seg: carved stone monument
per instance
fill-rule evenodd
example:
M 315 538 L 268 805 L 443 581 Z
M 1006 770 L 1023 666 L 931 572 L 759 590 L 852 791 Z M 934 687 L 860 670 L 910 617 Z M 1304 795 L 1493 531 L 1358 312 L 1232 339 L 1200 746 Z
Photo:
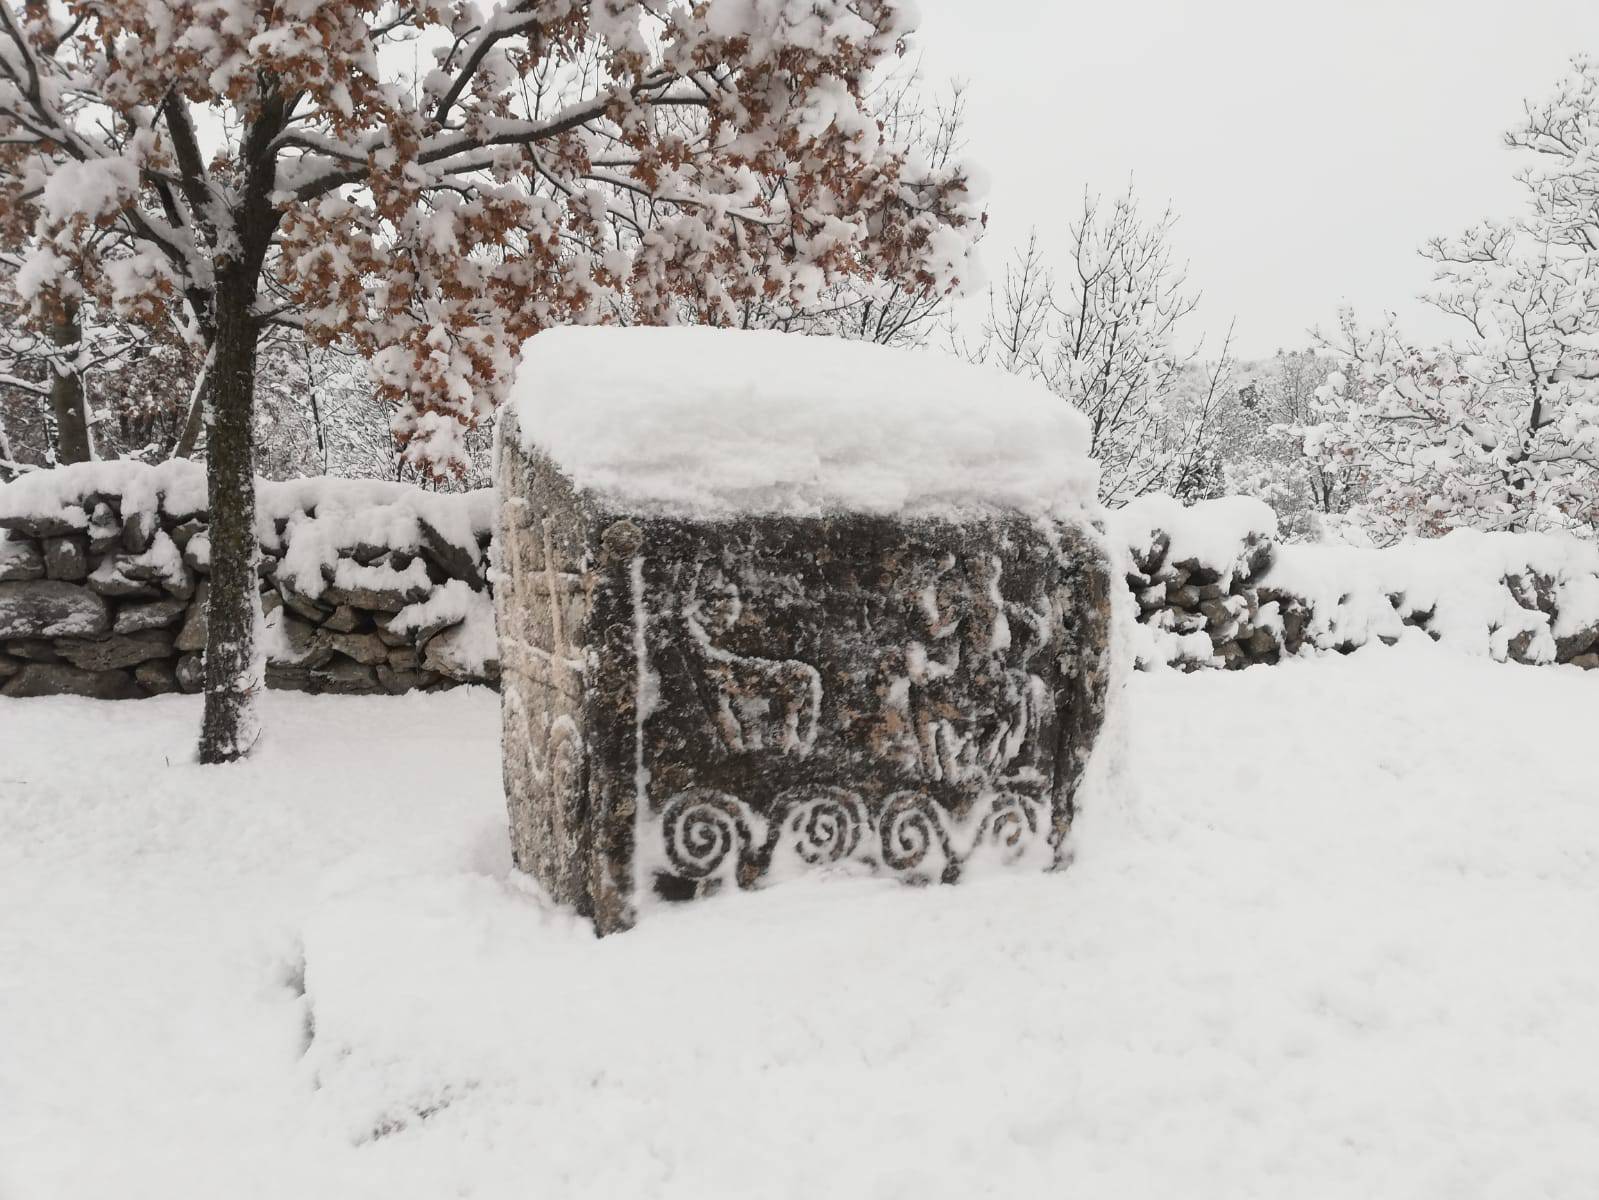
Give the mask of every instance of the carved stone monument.
M 504 774 L 516 863 L 606 933 L 627 928 L 650 900 L 683 900 L 815 868 L 879 872 L 913 882 L 952 882 L 983 864 L 1058 865 L 1074 809 L 1074 794 L 1104 714 L 1111 576 L 1099 537 L 1089 524 L 994 505 L 968 512 L 677 512 L 577 484 L 572 470 L 528 432 L 526 400 L 502 413 L 497 468 L 501 507 L 496 605 L 501 644 Z

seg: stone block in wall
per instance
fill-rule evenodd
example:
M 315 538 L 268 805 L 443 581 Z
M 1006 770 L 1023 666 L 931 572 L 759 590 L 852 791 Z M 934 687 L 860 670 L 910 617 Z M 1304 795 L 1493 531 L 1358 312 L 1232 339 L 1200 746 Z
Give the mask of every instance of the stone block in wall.
M 118 634 L 129 634 L 145 630 L 166 628 L 183 620 L 190 610 L 191 602 L 181 597 L 168 596 L 162 599 L 144 603 L 125 604 L 118 609 L 112 631 Z
M 175 641 L 175 649 L 184 652 L 196 652 L 205 649 L 208 634 L 207 609 L 209 594 L 209 581 L 201 579 L 198 584 L 196 591 L 189 604 L 181 627 Z
M 45 577 L 46 571 L 44 553 L 33 540 L 20 540 L 0 539 L 0 582 L 14 582 L 38 580 Z
M 62 663 L 29 662 L 0 686 L 0 694 L 12 698 L 25 698 L 62 695 L 73 695 L 101 699 L 125 699 L 138 697 L 141 691 L 132 677 L 122 670 L 93 671 Z
M 80 582 L 87 578 L 89 571 L 87 540 L 81 535 L 70 535 L 45 539 L 43 545 L 47 578 L 72 582 Z
M 122 520 L 106 501 L 100 501 L 92 506 L 87 529 L 90 555 L 97 559 L 102 558 L 115 552 L 122 545 Z
M 1004 512 L 966 519 L 846 514 L 813 517 L 749 516 L 703 521 L 629 511 L 574 487 L 546 455 L 518 450 L 514 414 L 503 418 L 498 476 L 502 504 L 496 600 L 501 649 L 504 775 L 516 861 L 558 900 L 591 917 L 600 934 L 627 928 L 648 899 L 681 900 L 817 867 L 881 873 L 918 883 L 948 881 L 990 864 L 1055 865 L 1073 816 L 1076 788 L 1104 714 L 1111 575 L 1102 545 L 1086 527 Z
M 107 632 L 111 624 L 110 609 L 103 597 L 86 588 L 60 581 L 38 580 L 0 583 L 0 639 L 93 636 Z
M 103 671 L 129 667 L 148 660 L 169 657 L 173 652 L 173 639 L 170 630 L 152 629 L 129 634 L 116 634 L 96 639 L 58 638 L 54 644 L 57 653 L 67 662 L 86 670 Z
M 83 518 L 80 512 L 75 521 L 69 512 L 63 509 L 47 511 L 33 511 L 0 516 L 0 529 L 8 530 L 28 538 L 41 539 L 71 534 L 83 529 Z
M 175 675 L 180 690 L 186 693 L 195 693 L 201 691 L 204 685 L 204 669 L 203 654 L 187 654 L 178 657 L 175 668 Z
M 133 672 L 135 680 L 147 695 L 162 695 L 180 691 L 175 668 L 175 660 L 164 658 L 143 662 L 136 666 Z

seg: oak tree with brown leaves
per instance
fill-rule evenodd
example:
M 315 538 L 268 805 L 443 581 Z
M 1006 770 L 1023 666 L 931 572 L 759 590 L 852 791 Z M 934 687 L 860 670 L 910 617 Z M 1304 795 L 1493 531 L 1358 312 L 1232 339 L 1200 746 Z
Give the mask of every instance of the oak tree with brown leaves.
M 21 254 L 28 297 L 45 319 L 75 287 L 126 316 L 154 323 L 176 319 L 204 350 L 203 403 L 212 525 L 212 579 L 201 761 L 227 761 L 246 754 L 258 735 L 253 699 L 262 686 L 255 565 L 252 410 L 257 343 L 275 323 L 356 345 L 368 358 L 408 462 L 439 477 L 458 469 L 465 437 L 504 396 L 520 345 L 544 327 L 572 323 L 735 322 L 751 302 L 803 304 L 851 277 L 889 278 L 918 293 L 937 294 L 958 284 L 979 219 L 960 163 L 934 163 L 886 135 L 864 100 L 874 77 L 903 54 L 911 22 L 900 0 L 330 0 L 0 0 L 0 245 Z

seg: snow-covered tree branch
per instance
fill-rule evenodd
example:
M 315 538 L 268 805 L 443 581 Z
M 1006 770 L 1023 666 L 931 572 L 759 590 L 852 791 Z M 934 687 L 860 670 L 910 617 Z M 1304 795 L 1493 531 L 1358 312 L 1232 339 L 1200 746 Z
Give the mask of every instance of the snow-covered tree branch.
M 1058 279 L 1035 233 L 1008 265 L 998 291 L 990 291 L 989 313 L 975 347 L 962 347 L 967 356 L 1039 380 L 1089 417 L 1105 500 L 1115 504 L 1156 489 L 1180 492 L 1192 489 L 1230 364 L 1228 344 L 1200 380 L 1193 375 L 1200 348 L 1180 345 L 1180 326 L 1196 307 L 1199 295 L 1188 288 L 1185 268 L 1174 259 L 1171 235 L 1177 218 L 1169 208 L 1150 224 L 1143 220 L 1131 188 L 1107 205 L 1085 193 L 1081 214 L 1069 229 L 1070 257 Z
M 1526 120 L 1508 135 L 1508 143 L 1538 156 L 1519 177 L 1527 196 L 1524 212 L 1514 221 L 1484 223 L 1455 237 L 1434 239 L 1425 250 L 1437 267 L 1431 303 L 1460 322 L 1460 340 L 1435 350 L 1412 346 L 1391 327 L 1344 339 L 1339 371 L 1321 391 L 1319 418 L 1306 426 L 1307 447 L 1326 469 L 1358 471 L 1366 495 L 1356 511 L 1379 539 L 1438 533 L 1460 526 L 1500 529 L 1565 529 L 1590 535 L 1599 522 L 1599 173 L 1599 67 L 1579 57 L 1551 100 L 1527 107 Z
M 270 326 L 293 322 L 317 342 L 348 344 L 368 358 L 407 463 L 440 478 L 462 470 L 467 438 L 503 396 L 521 343 L 550 325 L 607 321 L 736 323 L 752 301 L 802 309 L 851 278 L 893 280 L 916 297 L 936 297 L 960 285 L 980 216 L 960 162 L 935 163 L 890 139 L 868 102 L 875 83 L 901 56 L 913 22 L 897 0 L 820 0 L 797 6 L 742 0 L 511 0 L 410 5 L 384 0 L 302 0 L 259 6 L 240 0 L 107 0 L 91 7 L 0 1 L 0 242 L 17 253 L 42 307 L 74 287 L 130 319 L 184 328 L 206 366 L 203 391 L 213 548 L 203 759 L 216 762 L 245 754 L 256 737 L 251 698 L 259 688 L 253 513 L 257 344 Z M 432 56 L 432 68 L 413 71 L 409 50 Z

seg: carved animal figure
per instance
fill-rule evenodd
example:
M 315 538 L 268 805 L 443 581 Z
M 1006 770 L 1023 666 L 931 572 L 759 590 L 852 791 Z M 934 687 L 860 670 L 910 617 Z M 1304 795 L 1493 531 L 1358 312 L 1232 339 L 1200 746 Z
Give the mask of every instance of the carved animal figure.
M 680 614 L 689 634 L 689 648 L 713 698 L 712 723 L 726 748 L 737 753 L 771 749 L 799 756 L 807 755 L 815 742 L 822 694 L 820 673 L 813 667 L 797 660 L 775 659 L 737 653 L 720 644 L 739 624 L 744 613 L 741 590 L 719 568 L 698 569 Z

